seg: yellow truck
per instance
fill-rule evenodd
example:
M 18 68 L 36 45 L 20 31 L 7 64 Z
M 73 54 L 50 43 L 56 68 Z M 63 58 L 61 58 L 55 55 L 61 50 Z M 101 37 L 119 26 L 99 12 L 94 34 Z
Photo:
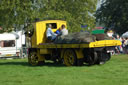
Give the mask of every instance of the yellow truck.
M 109 52 L 110 49 L 115 46 L 121 45 L 121 42 L 117 40 L 104 40 L 96 41 L 88 43 L 76 44 L 58 44 L 50 42 L 49 43 L 46 37 L 46 32 L 47 26 L 48 24 L 52 24 L 53 27 L 52 30 L 54 32 L 61 27 L 61 25 L 65 24 L 67 29 L 66 21 L 60 20 L 46 20 L 44 21 L 39 21 L 34 23 L 34 30 L 30 37 L 31 39 L 31 46 L 28 51 L 28 63 L 32 65 L 40 65 L 44 63 L 46 59 L 47 60 L 52 60 L 58 62 L 64 63 L 67 66 L 76 66 L 83 65 L 85 63 L 91 65 L 95 64 L 99 64 L 104 63 L 109 60 L 111 56 Z

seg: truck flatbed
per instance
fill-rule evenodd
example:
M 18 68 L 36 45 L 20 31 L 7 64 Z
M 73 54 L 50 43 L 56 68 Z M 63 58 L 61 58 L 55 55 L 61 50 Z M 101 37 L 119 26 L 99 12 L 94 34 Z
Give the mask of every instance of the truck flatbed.
M 101 41 L 97 41 L 83 44 L 62 44 L 48 43 L 43 43 L 37 46 L 39 48 L 90 48 L 103 47 L 114 46 L 121 45 L 121 42 L 118 40 L 99 40 Z

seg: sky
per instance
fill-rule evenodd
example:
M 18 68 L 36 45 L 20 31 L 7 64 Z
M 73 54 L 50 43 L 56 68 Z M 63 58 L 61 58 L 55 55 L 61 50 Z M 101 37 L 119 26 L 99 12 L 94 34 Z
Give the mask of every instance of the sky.
M 97 10 L 101 5 L 102 0 L 98 0 L 97 6 Z

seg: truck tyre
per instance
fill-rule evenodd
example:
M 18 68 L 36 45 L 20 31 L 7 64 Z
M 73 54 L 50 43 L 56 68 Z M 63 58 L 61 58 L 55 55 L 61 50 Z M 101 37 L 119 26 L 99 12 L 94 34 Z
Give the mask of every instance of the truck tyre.
M 96 64 L 98 60 L 98 56 L 97 52 L 94 52 L 94 59 L 93 57 L 94 64 Z
M 111 56 L 110 53 L 104 52 L 100 52 L 98 53 L 98 57 L 97 64 L 99 64 L 100 65 L 105 63 L 106 61 L 110 60 Z
M 77 64 L 77 57 L 75 51 L 72 49 L 66 49 L 64 53 L 64 64 L 67 66 L 76 66 Z
M 84 60 L 89 66 L 92 65 L 96 64 L 96 63 L 98 60 L 97 52 L 93 51 L 95 50 L 88 49 L 84 49 L 83 53 L 84 55 Z
M 96 63 L 98 59 L 97 53 L 96 52 L 92 52 L 90 55 L 92 56 L 88 56 L 89 58 L 89 62 L 88 63 L 90 66 L 96 64 Z
M 28 56 L 28 62 L 29 64 L 34 66 L 38 65 L 38 57 L 36 52 L 32 51 L 31 51 Z
M 108 61 L 111 59 L 111 54 L 110 53 L 106 53 L 107 57 L 106 55 L 107 59 L 105 60 Z

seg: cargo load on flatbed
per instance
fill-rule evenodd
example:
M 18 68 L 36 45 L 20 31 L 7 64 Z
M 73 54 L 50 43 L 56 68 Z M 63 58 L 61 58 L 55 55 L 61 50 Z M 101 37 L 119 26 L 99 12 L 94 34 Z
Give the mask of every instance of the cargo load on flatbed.
M 63 36 L 59 36 L 55 39 L 54 43 L 58 44 L 56 43 L 61 44 L 80 44 L 94 42 L 100 40 L 110 40 L 110 39 L 107 35 L 103 34 L 92 34 L 88 32 L 75 32 L 77 33 L 73 33 Z
M 73 33 L 63 36 L 59 36 L 55 39 L 54 43 L 63 44 L 79 44 L 82 43 L 80 44 L 85 43 L 93 42 L 97 39 L 96 38 L 95 36 L 90 34 L 91 33 L 85 32 L 75 32 L 77 33 Z

